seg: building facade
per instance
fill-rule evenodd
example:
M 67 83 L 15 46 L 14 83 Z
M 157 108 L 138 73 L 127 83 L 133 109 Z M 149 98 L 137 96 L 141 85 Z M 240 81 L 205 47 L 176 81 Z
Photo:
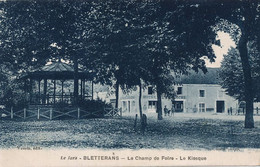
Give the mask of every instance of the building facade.
M 220 85 L 214 84 L 185 84 L 177 86 L 176 91 L 177 89 L 177 95 L 176 99 L 174 99 L 172 103 L 175 108 L 176 112 L 211 112 L 222 113 L 227 112 L 230 107 L 235 108 L 237 108 L 238 102 L 237 100 L 231 97 L 226 94 L 224 89 L 222 89 Z
M 164 109 L 165 105 L 168 109 L 175 108 L 175 112 L 189 112 L 187 113 L 196 112 L 202 112 L 223 113 L 227 112 L 230 107 L 235 111 L 238 107 L 238 101 L 232 97 L 226 94 L 224 89 L 222 89 L 218 82 L 217 68 L 209 68 L 207 73 L 205 74 L 201 72 L 197 73 L 193 72 L 188 76 L 184 76 L 180 78 L 180 84 L 174 86 L 177 95 L 175 99 L 168 99 L 162 96 L 162 106 Z M 137 88 L 136 90 L 129 93 L 123 93 L 120 89 L 119 94 L 119 107 L 121 107 L 123 111 L 128 112 L 139 112 L 139 89 Z M 157 102 L 157 97 L 156 92 L 153 92 L 153 87 L 151 86 L 146 89 L 142 91 L 142 106 L 143 112 L 156 112 Z M 110 97 L 107 99 L 111 102 L 115 101 L 115 97 Z
M 238 106 L 238 101 L 235 99 L 227 95 L 220 85 L 214 84 L 184 84 L 175 86 L 175 89 L 178 96 L 174 99 L 168 99 L 162 96 L 162 106 L 164 109 L 165 105 L 168 109 L 175 108 L 175 112 L 208 112 L 223 113 L 227 112 L 231 106 L 235 110 Z M 124 112 L 139 112 L 139 89 L 136 90 L 129 93 L 123 93 L 120 89 L 119 94 L 119 107 L 121 107 Z M 153 87 L 149 87 L 142 91 L 142 106 L 143 112 L 156 112 L 157 102 L 157 97 L 156 92 L 152 92 Z M 108 100 L 112 102 L 114 101 L 114 97 L 110 97 Z

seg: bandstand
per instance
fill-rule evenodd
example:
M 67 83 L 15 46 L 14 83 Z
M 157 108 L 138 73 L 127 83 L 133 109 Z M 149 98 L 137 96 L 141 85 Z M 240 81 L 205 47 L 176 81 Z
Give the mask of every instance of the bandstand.
M 73 104 L 77 98 L 79 100 L 88 99 L 93 99 L 93 77 L 91 73 L 79 69 L 77 73 L 74 72 L 74 67 L 64 62 L 59 61 L 57 62 L 53 62 L 40 68 L 27 73 L 21 78 L 24 82 L 25 88 L 25 95 L 27 100 L 30 105 L 52 105 L 59 102 L 65 102 L 63 103 Z M 79 97 L 75 98 L 75 91 L 76 87 L 78 87 L 77 96 Z M 76 86 L 75 85 L 75 76 L 79 86 Z

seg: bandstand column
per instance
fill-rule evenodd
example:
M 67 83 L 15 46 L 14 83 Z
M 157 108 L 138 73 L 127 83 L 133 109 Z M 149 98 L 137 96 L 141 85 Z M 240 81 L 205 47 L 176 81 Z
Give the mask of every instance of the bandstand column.
M 28 78 L 24 79 L 24 90 L 26 101 L 27 103 L 29 101 L 28 96 L 29 91 L 28 90 L 28 84 L 27 80 L 29 79 L 26 79 Z
M 44 93 L 43 104 L 47 104 L 46 103 L 47 89 L 47 79 L 44 79 Z
M 29 81 L 29 94 L 30 98 L 29 102 L 31 105 L 32 101 L 32 95 L 33 97 L 32 92 L 32 78 L 30 78 Z
M 92 80 L 92 93 L 91 91 L 92 96 L 92 100 L 93 100 L 94 88 L 94 84 Z
M 54 80 L 54 88 L 53 92 L 54 90 L 53 97 L 53 101 L 55 105 L 56 101 L 56 80 Z
M 81 87 L 80 92 L 81 96 L 81 100 L 83 100 L 83 80 L 81 78 Z
M 85 98 L 85 79 L 83 79 L 83 101 Z
M 63 99 L 64 89 L 64 80 L 61 80 L 62 91 L 61 89 L 62 93 L 61 91 L 61 99 L 63 103 Z
M 24 93 L 27 94 L 27 80 L 26 79 L 22 80 L 24 81 Z
M 41 79 L 39 79 L 38 82 L 38 100 L 37 100 L 40 105 L 41 102 L 41 92 L 40 87 Z

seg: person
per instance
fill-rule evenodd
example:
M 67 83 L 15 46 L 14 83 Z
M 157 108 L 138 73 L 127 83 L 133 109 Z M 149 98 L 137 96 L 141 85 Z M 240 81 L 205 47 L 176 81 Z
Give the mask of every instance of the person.
M 144 135 L 146 127 L 147 127 L 147 118 L 146 114 L 143 114 L 141 120 L 142 118 L 141 123 L 141 130 L 143 135 Z
M 175 108 L 173 104 L 172 107 L 171 112 L 172 116 L 174 116 Z
M 171 112 L 170 108 L 168 111 L 168 116 L 170 116 Z
M 232 107 L 230 107 L 230 115 L 232 115 Z
M 197 112 L 197 108 L 195 104 L 194 106 L 193 111 L 195 114 Z
M 164 111 L 165 116 L 167 116 L 168 110 L 165 104 Z
M 137 131 L 137 124 L 138 114 L 136 114 L 134 124 L 134 130 Z

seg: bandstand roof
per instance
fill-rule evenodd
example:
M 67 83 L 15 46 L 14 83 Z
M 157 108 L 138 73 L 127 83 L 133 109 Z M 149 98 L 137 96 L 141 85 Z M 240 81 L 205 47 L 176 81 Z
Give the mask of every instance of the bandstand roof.
M 60 61 L 56 62 L 53 62 L 40 68 L 33 70 L 30 72 L 28 72 L 21 77 L 23 78 L 42 79 L 54 79 L 61 80 L 61 79 L 65 80 L 74 79 L 74 70 L 73 66 L 66 63 L 64 63 Z M 93 75 L 90 73 L 92 72 L 84 71 L 79 68 L 78 73 L 78 78 L 81 79 L 89 79 L 89 80 L 93 79 Z

